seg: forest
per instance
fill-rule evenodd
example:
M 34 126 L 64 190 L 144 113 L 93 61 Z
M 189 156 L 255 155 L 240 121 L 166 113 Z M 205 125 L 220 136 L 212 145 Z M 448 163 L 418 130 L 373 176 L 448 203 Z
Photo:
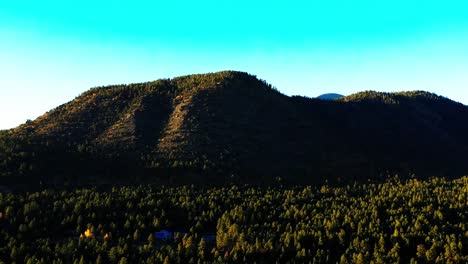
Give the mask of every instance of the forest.
M 468 176 L 450 180 L 445 178 L 417 179 L 401 179 L 395 177 L 381 183 L 364 183 L 336 186 L 324 184 L 320 186 L 269 186 L 237 185 L 201 188 L 190 186 L 167 187 L 154 185 L 101 187 L 70 189 L 48 189 L 31 192 L 0 192 L 0 261 L 4 263 L 292 263 L 468 263 Z

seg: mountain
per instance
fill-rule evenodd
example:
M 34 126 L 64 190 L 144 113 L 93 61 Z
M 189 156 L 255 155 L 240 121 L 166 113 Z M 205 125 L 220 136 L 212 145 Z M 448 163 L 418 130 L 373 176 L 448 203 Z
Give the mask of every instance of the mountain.
M 31 184 L 106 184 L 144 182 L 165 183 L 269 183 L 273 182 L 306 183 L 366 180 L 380 180 L 397 173 L 404 176 L 414 173 L 421 177 L 436 176 L 459 176 L 468 172 L 467 152 L 468 148 L 468 107 L 440 96 L 422 91 L 394 93 L 362 92 L 331 101 L 296 96 L 290 97 L 283 95 L 266 82 L 244 72 L 224 71 L 210 74 L 199 74 L 135 84 L 98 87 L 85 92 L 70 102 L 53 109 L 42 116 L 10 130 L 0 132 L 0 185 L 24 183 Z
M 328 100 L 334 100 L 339 99 L 344 97 L 343 95 L 335 93 L 325 93 L 327 94 L 323 94 L 317 97 L 317 99 Z

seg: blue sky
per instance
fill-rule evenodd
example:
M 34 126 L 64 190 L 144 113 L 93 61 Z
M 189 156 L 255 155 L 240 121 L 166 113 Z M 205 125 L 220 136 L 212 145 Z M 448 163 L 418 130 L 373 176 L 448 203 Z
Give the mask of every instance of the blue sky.
M 0 129 L 16 126 L 70 100 L 91 87 L 112 84 L 140 82 L 194 73 L 201 73 L 232 69 L 250 72 L 269 82 L 288 95 L 298 94 L 312 97 L 328 92 L 348 94 L 364 90 L 395 91 L 408 90 L 428 90 L 468 105 L 468 4 L 461 1 L 219 1 L 53 1 L 1 0 L 0 5 L 0 117 Z

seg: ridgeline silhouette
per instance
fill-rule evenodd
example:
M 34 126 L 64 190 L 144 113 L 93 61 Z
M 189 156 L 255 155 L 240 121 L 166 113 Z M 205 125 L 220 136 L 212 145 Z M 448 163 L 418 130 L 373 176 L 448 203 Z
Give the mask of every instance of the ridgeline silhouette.
M 440 96 L 422 91 L 394 93 L 366 91 L 330 101 L 297 96 L 287 97 L 266 82 L 244 72 L 224 71 L 215 73 L 192 75 L 144 83 L 93 88 L 73 100 L 50 111 L 35 120 L 0 133 L 0 184 L 62 184 L 170 183 L 210 184 L 231 182 L 238 183 L 298 183 L 343 182 L 372 180 L 379 181 L 390 175 L 399 174 L 403 177 L 415 174 L 421 177 L 438 176 L 454 177 L 468 173 L 467 151 L 468 145 L 468 107 Z

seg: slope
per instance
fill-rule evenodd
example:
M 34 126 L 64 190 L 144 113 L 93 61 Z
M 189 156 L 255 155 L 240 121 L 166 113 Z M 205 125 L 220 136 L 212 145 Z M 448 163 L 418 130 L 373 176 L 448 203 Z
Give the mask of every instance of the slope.
M 0 180 L 4 183 L 22 182 L 56 184 L 80 184 L 144 182 L 175 183 L 210 183 L 243 182 L 257 183 L 288 182 L 293 183 L 330 181 L 379 180 L 396 173 L 406 176 L 415 173 L 422 176 L 459 176 L 468 172 L 465 154 L 468 149 L 468 107 L 445 98 L 422 91 L 396 93 L 363 92 L 332 101 L 284 95 L 262 80 L 243 72 L 225 71 L 216 73 L 192 75 L 144 83 L 93 88 L 70 102 L 50 111 L 37 119 L 0 134 Z

